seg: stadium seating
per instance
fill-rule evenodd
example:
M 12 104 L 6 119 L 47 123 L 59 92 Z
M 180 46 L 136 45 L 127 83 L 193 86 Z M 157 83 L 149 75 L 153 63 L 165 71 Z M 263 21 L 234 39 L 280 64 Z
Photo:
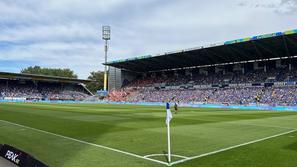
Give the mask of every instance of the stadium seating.
M 84 90 L 84 88 L 83 87 L 79 85 L 67 84 L 44 82 L 44 83 L 41 82 L 37 84 L 31 81 L 22 82 L 15 80 L 17 81 L 11 80 L 10 81 L 4 80 L 0 80 L 0 99 L 11 99 L 38 100 L 83 100 L 87 97 L 89 96 L 88 92 Z
M 118 90 L 113 90 L 106 99 L 110 101 L 145 102 L 162 102 L 174 100 L 183 103 L 207 103 L 240 104 L 242 105 L 255 104 L 278 105 L 289 106 L 297 105 L 297 89 L 295 84 L 292 85 L 289 83 L 297 81 L 297 70 L 279 69 L 270 69 L 265 72 L 264 70 L 251 70 L 244 73 L 240 72 L 215 73 L 211 73 L 207 75 L 196 74 L 190 75 L 165 75 L 141 77 L 134 80 L 130 83 Z

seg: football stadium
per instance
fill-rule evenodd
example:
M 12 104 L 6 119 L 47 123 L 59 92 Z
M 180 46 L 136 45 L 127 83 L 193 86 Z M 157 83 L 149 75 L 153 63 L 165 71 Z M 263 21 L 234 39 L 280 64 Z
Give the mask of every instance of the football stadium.
M 197 166 L 206 167 L 215 166 L 242 167 L 259 166 L 296 166 L 297 144 L 297 72 L 297 30 L 287 31 L 255 36 L 204 46 L 159 54 L 113 61 L 104 63 L 108 67 L 108 95 L 104 96 L 104 91 L 98 91 L 96 95 L 89 91 L 85 84 L 94 81 L 51 76 L 0 72 L 0 79 L 0 142 L 1 166 L 55 166 L 59 167 L 104 166 L 127 166 L 131 167 L 148 166 L 175 166 L 180 167 Z
M 81 0 L 0 0 L 0 167 L 191 167 L 297 167 L 297 16 L 297 0 L 186 0 L 148 0 L 144 1 L 130 0 L 111 0 L 107 1 Z

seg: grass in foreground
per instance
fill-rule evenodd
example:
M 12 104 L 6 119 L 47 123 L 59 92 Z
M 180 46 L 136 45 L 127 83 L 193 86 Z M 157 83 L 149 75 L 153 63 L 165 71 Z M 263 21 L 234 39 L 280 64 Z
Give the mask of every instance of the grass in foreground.
M 76 139 L 117 149 L 143 156 L 151 154 L 162 154 L 167 151 L 165 116 L 165 107 L 118 105 L 98 105 L 76 104 L 41 104 L 19 103 L 0 103 L 0 119 Z M 180 108 L 181 112 L 174 115 L 171 125 L 172 141 L 172 150 L 173 154 L 191 157 L 274 135 L 290 131 L 297 128 L 297 112 L 249 111 L 224 110 L 220 109 Z M 0 121 L 0 143 L 6 143 L 20 148 L 30 153 L 51 166 L 58 167 L 105 166 L 127 166 L 132 167 L 147 166 L 163 166 L 165 165 L 108 150 L 81 143 L 56 136 Z M 294 132 L 264 141 L 196 159 L 174 165 L 178 167 L 193 166 L 207 167 L 214 166 L 242 167 L 259 166 L 296 166 L 297 146 L 297 133 Z M 165 155 L 153 158 L 166 162 Z M 173 158 L 175 162 L 181 158 Z

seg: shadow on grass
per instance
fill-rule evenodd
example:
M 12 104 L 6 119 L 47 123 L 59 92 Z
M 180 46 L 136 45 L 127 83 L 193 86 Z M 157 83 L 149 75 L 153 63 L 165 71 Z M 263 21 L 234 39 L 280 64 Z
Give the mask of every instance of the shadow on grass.
M 167 155 L 166 157 L 167 152 L 165 151 L 163 151 L 164 157 L 167 163 L 169 163 L 169 160 Z
M 295 141 L 295 142 L 284 147 L 286 149 L 294 151 L 297 151 L 297 141 Z M 296 135 L 293 137 L 296 138 Z
M 101 143 L 96 143 L 98 139 L 99 139 L 106 134 L 111 133 L 129 131 L 135 130 L 137 128 L 125 127 L 118 125 L 126 121 L 130 121 L 132 120 L 110 121 L 109 123 L 98 121 L 99 122 L 90 121 L 66 119 L 68 114 L 71 119 L 71 116 L 79 115 L 84 116 L 79 112 L 63 112 L 65 117 L 61 118 L 48 116 L 48 114 L 54 110 L 55 115 L 59 110 L 64 111 L 63 109 L 58 109 L 54 108 L 53 110 L 48 109 L 41 111 L 45 113 L 44 117 L 40 112 L 41 108 L 34 108 L 34 105 L 23 106 L 14 108 L 12 103 L 7 106 L 3 105 L 1 107 L 1 114 L 0 112 L 1 119 L 14 123 L 45 131 L 64 136 L 92 143 L 106 145 Z M 70 161 L 72 163 L 73 159 L 78 157 L 82 154 L 80 153 L 92 148 L 88 145 L 72 142 L 63 142 L 63 138 L 61 138 L 47 134 L 49 139 L 60 141 L 62 143 L 53 143 L 52 141 L 48 141 L 41 136 L 45 135 L 35 130 L 36 134 L 28 130 L 28 134 L 23 134 L 26 130 L 20 131 L 20 129 L 27 129 L 25 128 L 14 128 L 17 129 L 12 131 L 8 134 L 0 134 L 0 143 L 6 143 L 21 149 L 31 154 L 52 167 L 59 166 L 68 166 Z M 79 108 L 78 110 L 83 110 L 83 108 Z M 97 155 L 101 157 L 106 155 Z M 85 165 L 82 161 L 79 163 Z M 88 113 L 84 113 L 84 115 L 88 115 Z M 37 136 L 29 136 L 34 134 Z M 98 114 L 100 116 L 99 111 Z

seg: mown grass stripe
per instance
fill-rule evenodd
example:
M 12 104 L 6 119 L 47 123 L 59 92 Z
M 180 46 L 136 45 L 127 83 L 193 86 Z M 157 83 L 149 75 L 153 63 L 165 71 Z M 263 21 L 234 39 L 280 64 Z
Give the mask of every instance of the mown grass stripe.
M 297 129 L 296 129 L 286 132 L 274 135 L 259 139 L 244 143 L 240 144 L 225 148 L 210 152 L 195 156 L 190 157 L 186 159 L 179 160 L 172 163 L 171 164 L 171 165 L 175 165 L 181 163 L 195 159 L 203 157 L 208 156 L 222 152 L 237 148 L 248 145 L 263 141 L 267 140 L 281 136 L 292 133 L 297 132 Z
M 3 120 L 0 120 L 0 122 L 1 122 L 12 125 L 28 129 L 42 133 L 48 134 L 51 135 L 62 138 L 66 139 L 80 143 L 93 146 L 96 147 L 120 153 L 135 157 L 146 160 L 154 162 L 161 164 L 168 165 L 168 163 L 166 162 L 161 161 L 149 158 L 144 156 L 138 155 L 134 153 L 132 153 L 125 151 L 109 147 L 97 144 L 84 141 L 69 137 L 53 133 L 38 129 L 22 125 L 7 121 Z

